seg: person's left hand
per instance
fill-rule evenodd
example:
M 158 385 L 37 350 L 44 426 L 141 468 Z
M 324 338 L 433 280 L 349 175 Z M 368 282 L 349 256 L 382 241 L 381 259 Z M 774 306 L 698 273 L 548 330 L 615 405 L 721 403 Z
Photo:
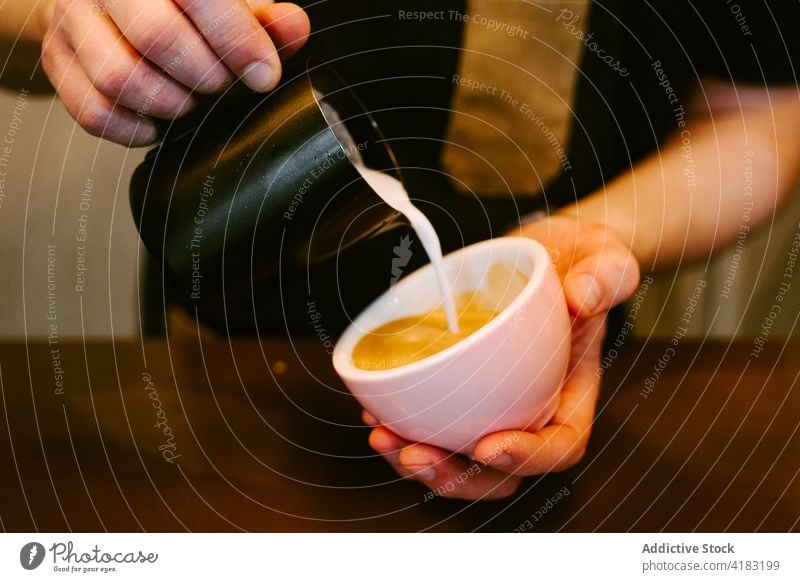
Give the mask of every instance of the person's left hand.
M 504 431 L 489 435 L 480 440 L 473 455 L 477 463 L 434 446 L 406 441 L 383 426 L 365 410 L 363 417 L 366 424 L 375 426 L 369 437 L 370 446 L 382 455 L 402 477 L 420 481 L 440 496 L 467 499 L 495 499 L 511 495 L 518 487 L 522 477 L 566 469 L 581 460 L 587 446 L 600 386 L 599 374 L 602 344 L 606 327 L 606 311 L 630 296 L 639 283 L 639 266 L 631 251 L 614 230 L 601 223 L 587 223 L 568 216 L 554 216 L 523 227 L 515 233 L 537 239 L 550 249 L 557 270 L 562 280 L 569 309 L 573 317 L 571 354 L 567 378 L 561 391 L 559 407 L 548 425 L 538 432 Z
M 276 88 L 282 73 L 282 60 L 294 54 L 305 44 L 310 32 L 308 15 L 298 5 L 270 0 L 39 0 L 38 28 L 43 31 L 41 54 L 42 67 L 69 114 L 90 134 L 131 147 L 148 145 L 158 141 L 160 134 L 158 121 L 182 118 L 197 106 L 200 95 L 218 95 L 225 92 L 238 77 L 253 91 L 266 92 Z

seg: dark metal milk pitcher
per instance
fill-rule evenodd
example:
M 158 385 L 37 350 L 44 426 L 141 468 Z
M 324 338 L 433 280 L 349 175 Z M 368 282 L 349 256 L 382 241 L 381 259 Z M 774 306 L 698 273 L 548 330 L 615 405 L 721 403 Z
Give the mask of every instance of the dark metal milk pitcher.
M 371 168 L 397 173 L 395 162 L 375 123 L 354 94 L 328 66 L 312 62 L 307 71 L 285 83 L 269 95 L 257 95 L 237 109 L 210 114 L 195 129 L 169 139 L 148 154 L 131 179 L 131 202 L 134 218 L 144 244 L 188 306 L 213 319 L 250 318 L 265 310 L 281 309 L 280 291 L 282 282 L 299 277 L 311 267 L 335 256 L 338 252 L 391 227 L 398 217 L 365 183 L 351 161 L 354 154 Z M 338 114 L 352 138 L 352 143 L 334 134 Z

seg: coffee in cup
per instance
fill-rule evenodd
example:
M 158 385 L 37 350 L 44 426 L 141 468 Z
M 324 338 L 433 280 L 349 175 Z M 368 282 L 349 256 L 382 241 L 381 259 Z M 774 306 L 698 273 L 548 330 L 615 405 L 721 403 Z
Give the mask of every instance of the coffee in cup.
M 365 334 L 353 348 L 353 364 L 361 370 L 387 370 L 413 363 L 448 349 L 468 337 L 494 319 L 511 300 L 518 295 L 528 280 L 520 271 L 502 263 L 496 263 L 490 268 L 485 289 L 461 293 L 456 299 L 457 332 L 451 330 L 444 310 L 440 308 L 425 313 L 401 318 L 384 324 Z

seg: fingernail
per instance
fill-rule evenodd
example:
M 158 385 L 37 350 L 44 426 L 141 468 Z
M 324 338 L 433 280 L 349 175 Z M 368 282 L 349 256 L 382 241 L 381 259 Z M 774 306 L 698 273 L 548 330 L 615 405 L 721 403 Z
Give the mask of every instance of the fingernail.
M 594 277 L 589 274 L 581 274 L 576 277 L 574 285 L 576 288 L 576 293 L 579 305 L 582 311 L 593 313 L 599 308 L 602 299 L 600 289 Z
M 514 461 L 512 456 L 507 453 L 501 453 L 487 460 L 487 464 L 496 467 L 507 467 L 513 464 Z
M 265 63 L 261 62 L 250 63 L 242 72 L 241 78 L 248 86 L 252 90 L 261 92 L 271 90 L 274 86 L 275 73 L 273 68 Z
M 426 481 L 432 481 L 436 476 L 436 471 L 433 467 L 429 466 L 405 466 L 405 468 L 409 470 L 414 472 L 413 476 L 421 480 Z

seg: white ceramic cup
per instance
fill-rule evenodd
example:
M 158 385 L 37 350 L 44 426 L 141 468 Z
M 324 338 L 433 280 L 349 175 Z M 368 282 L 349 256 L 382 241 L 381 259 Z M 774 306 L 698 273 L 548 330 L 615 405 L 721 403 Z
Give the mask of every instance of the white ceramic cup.
M 456 345 L 417 362 L 385 370 L 361 370 L 354 365 L 352 352 L 361 337 L 383 324 L 405 317 L 426 313 L 442 305 L 432 265 L 427 265 L 402 280 L 376 300 L 353 321 L 338 341 L 333 354 L 333 363 L 336 371 L 364 408 L 395 433 L 411 441 L 422 442 L 469 455 L 480 438 L 493 432 L 518 429 L 539 430 L 550 420 L 558 404 L 558 396 L 566 375 L 571 343 L 570 320 L 560 281 L 544 247 L 534 240 L 521 237 L 503 237 L 473 245 L 445 256 L 444 266 L 455 296 L 484 288 L 490 268 L 498 262 L 517 270 L 530 279 L 493 320 Z

